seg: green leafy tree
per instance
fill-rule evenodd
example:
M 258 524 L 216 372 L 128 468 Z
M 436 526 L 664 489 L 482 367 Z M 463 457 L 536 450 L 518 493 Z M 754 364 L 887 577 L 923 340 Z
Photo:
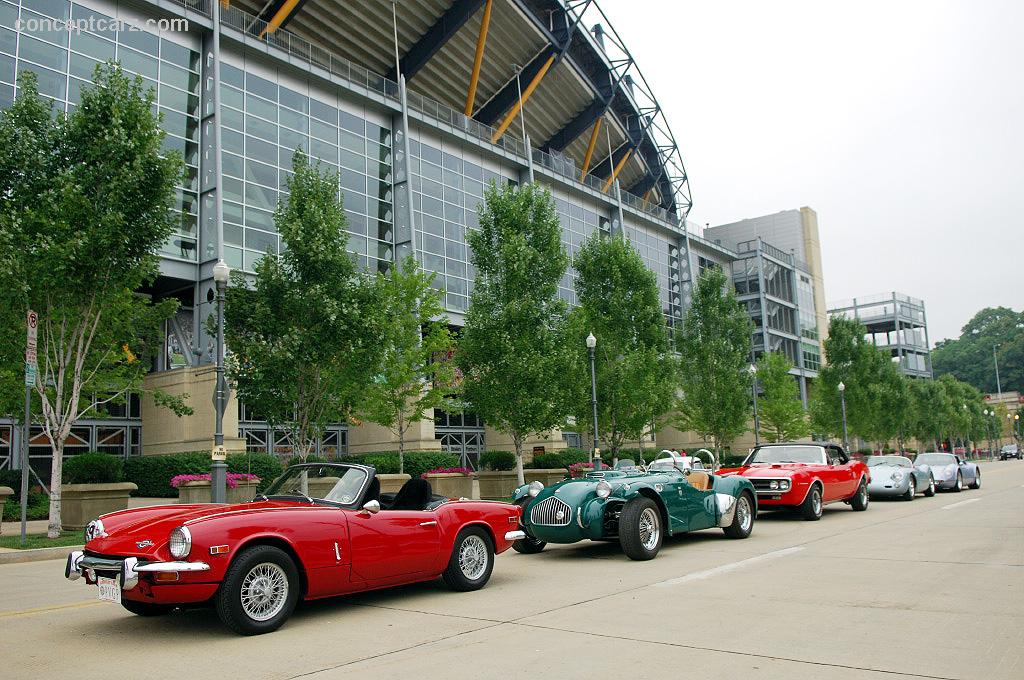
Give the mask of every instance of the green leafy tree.
M 393 267 L 381 281 L 384 304 L 388 305 L 383 324 L 383 356 L 380 371 L 368 389 L 361 413 L 365 419 L 387 428 L 399 439 L 399 472 L 404 473 L 405 437 L 410 427 L 424 418 L 427 411 L 445 403 L 456 391 L 456 373 L 454 365 L 448 359 L 454 347 L 438 291 L 430 286 L 435 274 L 420 271 L 414 259 L 409 258 L 398 267 Z
M 952 415 L 952 399 L 948 395 L 943 382 L 936 380 L 914 380 L 908 382 L 909 408 L 908 424 L 907 431 L 923 444 L 930 443 L 934 451 L 940 450 L 940 442 L 945 438 Z
M 999 365 L 1000 381 L 997 385 L 1004 391 L 1016 390 L 1024 392 L 1024 314 L 1005 307 L 981 309 L 963 328 L 959 338 L 939 341 L 932 353 L 933 369 L 936 377 L 946 374 L 950 374 L 984 392 L 995 393 L 997 388 L 993 351 L 995 347 Z
M 241 272 L 234 273 L 225 308 L 226 343 L 233 353 L 228 364 L 229 377 L 236 383 L 239 398 L 275 428 L 289 432 L 294 453 L 304 461 L 330 424 L 348 421 L 380 370 L 385 343 L 384 303 L 382 285 L 359 270 L 347 249 L 346 217 L 338 195 L 338 176 L 310 165 L 306 156 L 298 150 L 293 159 L 293 174 L 288 181 L 289 199 L 280 203 L 275 213 L 275 224 L 286 248 L 280 257 L 266 256 L 259 261 L 251 284 Z
M 148 367 L 147 358 L 160 350 L 160 326 L 177 308 L 174 299 L 156 303 L 136 292 L 158 274 L 157 248 L 172 234 L 174 187 L 182 169 L 181 160 L 162 151 L 163 137 L 152 91 L 143 92 L 141 78 L 130 79 L 115 65 L 97 67 L 92 85 L 83 88 L 80 104 L 70 115 L 56 114 L 38 94 L 34 74 L 21 75 L 19 96 L 12 107 L 0 114 L 0 247 L 3 251 L 2 295 L 3 365 L 4 408 L 9 408 L 24 388 L 18 384 L 24 342 L 24 321 L 28 308 L 39 313 L 38 350 L 39 373 L 34 396 L 43 431 L 51 443 L 52 464 L 48 535 L 55 538 L 61 531 L 61 483 L 64 446 L 73 424 L 83 417 L 101 417 L 104 404 L 124 401 L 130 392 L 139 391 Z M 189 412 L 182 401 L 154 392 L 157 403 L 173 407 L 179 414 Z
M 706 441 L 710 441 L 716 450 L 716 459 L 720 460 L 722 448 L 746 430 L 747 419 L 751 414 L 751 381 L 747 368 L 751 350 L 751 321 L 736 298 L 724 274 L 716 269 L 709 269 L 698 279 L 691 306 L 676 337 L 676 347 L 679 354 L 678 386 L 682 395 L 677 402 L 675 423 L 681 430 L 693 430 Z
M 789 372 L 793 367 L 785 355 L 777 352 L 767 352 L 760 357 L 757 364 L 757 379 L 761 392 L 758 401 L 758 411 L 761 435 L 772 442 L 790 441 L 807 436 L 810 430 L 807 414 L 800 397 L 799 386 L 794 378 Z
M 570 387 L 566 369 L 572 357 L 566 338 L 565 305 L 557 296 L 557 286 L 567 268 L 567 257 L 561 245 L 561 227 L 549 192 L 533 183 L 520 187 L 488 187 L 480 213 L 480 229 L 466 234 L 477 275 L 456 356 L 464 375 L 464 398 L 485 422 L 511 437 L 515 448 L 517 478 L 523 484 L 523 445 L 530 435 L 543 433 L 564 423 L 569 411 Z
M 598 340 L 595 355 L 599 435 L 615 457 L 626 441 L 639 439 L 648 428 L 671 409 L 674 389 L 673 365 L 668 350 L 668 335 L 655 276 L 646 266 L 639 254 L 620 234 L 607 239 L 596 233 L 587 240 L 574 258 L 574 266 L 578 274 L 575 284 L 579 305 L 570 315 L 570 346 L 574 353 L 572 372 L 575 384 L 573 413 L 578 423 L 588 423 L 592 420 L 590 366 L 584 338 L 592 332 Z

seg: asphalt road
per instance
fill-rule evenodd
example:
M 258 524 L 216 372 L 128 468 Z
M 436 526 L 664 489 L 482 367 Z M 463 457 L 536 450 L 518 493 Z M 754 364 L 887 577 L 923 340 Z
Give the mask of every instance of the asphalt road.
M 182 612 L 155 619 L 134 617 L 117 606 L 96 601 L 93 588 L 63 580 L 61 561 L 0 566 L 0 677 L 7 678 L 313 678 L 506 678 L 532 676 L 563 678 L 887 678 L 1015 679 L 1024 678 L 1024 462 L 983 463 L 983 489 L 904 501 L 873 502 L 867 512 L 858 513 L 841 504 L 827 507 L 822 521 L 814 523 L 779 514 L 761 514 L 749 540 L 727 540 L 718 529 L 669 540 L 655 561 L 630 562 L 611 543 L 556 547 L 531 557 L 510 552 L 499 557 L 490 584 L 478 593 L 451 593 L 437 582 L 307 604 L 280 630 L 270 635 L 246 638 L 228 633 L 211 611 Z

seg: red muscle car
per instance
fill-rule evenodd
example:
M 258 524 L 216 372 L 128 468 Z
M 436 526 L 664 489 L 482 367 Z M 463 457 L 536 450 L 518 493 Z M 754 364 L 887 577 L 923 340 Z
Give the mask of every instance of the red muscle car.
M 828 443 L 781 443 L 760 445 L 751 452 L 740 467 L 720 470 L 721 475 L 735 474 L 745 477 L 751 481 L 757 494 L 759 508 L 790 507 L 798 510 L 805 519 L 814 521 L 821 518 L 824 505 L 841 501 L 848 504 L 855 510 L 862 511 L 867 509 L 869 502 L 867 487 L 870 480 L 869 468 L 863 462 L 850 459 L 840 446 Z
M 351 464 L 303 464 L 290 467 L 264 493 L 248 504 L 169 505 L 130 509 L 105 515 L 87 525 L 85 550 L 72 552 L 67 559 L 65 577 L 97 585 L 99 598 L 122 604 L 130 612 L 144 616 L 159 615 L 178 607 L 213 605 L 226 626 L 243 635 L 270 632 L 284 624 L 300 598 L 308 600 L 441 578 L 454 590 L 467 591 L 482 588 L 490 578 L 495 555 L 509 549 L 514 541 L 524 537 L 519 528 L 519 507 L 497 502 L 453 500 L 433 495 L 428 481 L 410 479 L 397 494 L 382 494 L 373 467 Z

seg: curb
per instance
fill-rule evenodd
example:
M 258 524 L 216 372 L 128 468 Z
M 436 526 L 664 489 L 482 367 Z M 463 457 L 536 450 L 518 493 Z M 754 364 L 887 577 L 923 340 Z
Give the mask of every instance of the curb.
M 0 565 L 13 564 L 62 559 L 66 558 L 68 553 L 74 550 L 80 550 L 84 547 L 81 545 L 69 545 L 56 547 L 19 550 L 8 552 L 0 552 Z

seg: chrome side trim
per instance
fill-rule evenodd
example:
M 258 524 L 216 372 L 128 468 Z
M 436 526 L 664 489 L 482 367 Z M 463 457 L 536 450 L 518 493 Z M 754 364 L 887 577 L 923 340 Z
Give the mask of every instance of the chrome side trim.
M 140 573 L 145 572 L 198 572 L 207 571 L 211 568 L 206 562 L 194 562 L 174 561 L 172 562 L 152 562 L 135 566 L 135 571 Z
M 737 498 L 729 494 L 719 493 L 715 493 L 715 499 L 716 505 L 719 515 L 717 526 L 723 528 L 730 526 L 733 522 L 736 510 Z
M 526 535 L 524 531 L 519 530 L 512 531 L 506 532 L 505 536 L 505 540 L 509 541 L 513 541 L 525 539 Z

